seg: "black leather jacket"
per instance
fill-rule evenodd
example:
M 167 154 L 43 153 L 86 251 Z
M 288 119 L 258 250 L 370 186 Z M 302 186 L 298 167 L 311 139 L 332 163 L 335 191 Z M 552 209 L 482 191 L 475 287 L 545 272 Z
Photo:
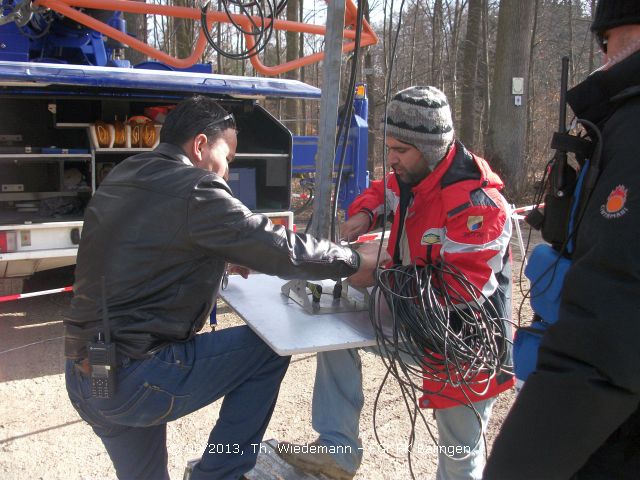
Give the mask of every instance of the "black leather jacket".
M 338 278 L 353 274 L 359 266 L 359 256 L 351 249 L 274 226 L 265 215 L 253 213 L 234 197 L 224 180 L 215 174 L 194 167 L 179 147 L 164 142 L 153 151 L 128 158 L 112 170 L 93 197 L 85 212 L 84 226 L 77 259 L 76 278 L 70 312 L 65 322 L 65 356 L 74 360 L 85 356 L 87 342 L 93 340 L 101 326 L 101 278 L 105 279 L 111 333 L 120 353 L 133 358 L 141 358 L 170 342 L 186 341 L 202 328 L 213 307 L 226 262 L 242 265 L 261 272 L 286 278 Z

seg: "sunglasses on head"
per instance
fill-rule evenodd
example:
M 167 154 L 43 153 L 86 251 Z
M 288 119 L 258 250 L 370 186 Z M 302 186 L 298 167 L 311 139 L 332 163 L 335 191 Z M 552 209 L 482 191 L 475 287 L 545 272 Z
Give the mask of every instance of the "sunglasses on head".
M 209 124 L 209 128 L 219 124 L 227 122 L 229 123 L 229 128 L 236 128 L 236 124 L 234 115 L 231 112 L 223 117 L 216 120 L 215 120 Z

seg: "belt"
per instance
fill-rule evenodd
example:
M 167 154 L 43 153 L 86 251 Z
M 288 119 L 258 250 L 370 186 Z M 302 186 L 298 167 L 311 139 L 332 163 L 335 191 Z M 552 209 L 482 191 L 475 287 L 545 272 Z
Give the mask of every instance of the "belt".
M 90 376 L 91 372 L 91 367 L 88 360 L 88 356 L 83 358 L 75 361 L 74 363 L 74 367 L 81 375 L 86 376 Z M 117 368 L 125 366 L 129 364 L 132 358 L 125 356 L 118 356 Z

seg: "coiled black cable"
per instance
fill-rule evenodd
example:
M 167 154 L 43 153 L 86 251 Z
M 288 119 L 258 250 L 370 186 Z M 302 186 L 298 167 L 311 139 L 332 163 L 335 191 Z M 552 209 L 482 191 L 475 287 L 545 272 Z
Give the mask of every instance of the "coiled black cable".
M 471 395 L 481 396 L 487 393 L 491 380 L 502 372 L 512 373 L 509 350 L 512 341 L 508 328 L 509 320 L 500 316 L 494 304 L 453 265 L 440 260 L 425 266 L 409 265 L 398 265 L 379 271 L 377 281 L 371 296 L 370 313 L 379 351 L 387 370 L 374 404 L 374 433 L 379 444 L 385 448 L 377 433 L 376 416 L 378 401 L 388 379 L 392 376 L 399 385 L 411 424 L 407 445 L 415 445 L 417 420 L 421 418 L 435 444 L 436 440 L 420 407 L 419 400 L 422 395 L 438 395 L 456 401 L 443 393 L 447 385 L 461 388 L 467 403 L 460 403 L 471 409 L 481 426 L 481 417 L 472 404 Z M 474 446 L 466 456 L 456 458 L 462 461 L 475 450 L 485 435 L 482 427 Z M 432 390 L 426 390 L 424 386 L 425 379 L 439 386 Z M 410 447 L 407 451 L 411 475 L 414 479 Z
M 439 394 L 447 383 L 455 387 L 465 387 L 469 392 L 480 396 L 486 394 L 491 379 L 504 370 L 508 370 L 512 367 L 505 364 L 508 354 L 508 345 L 511 341 L 507 332 L 507 319 L 501 317 L 491 301 L 470 282 L 459 269 L 443 261 L 421 267 L 414 265 L 396 266 L 380 271 L 374 293 L 383 297 L 390 311 L 393 320 L 391 337 L 384 333 L 379 300 L 373 304 L 371 315 L 379 344 L 389 360 L 400 362 L 403 371 L 411 373 L 410 378 L 421 383 L 412 382 L 415 388 L 427 394 Z M 438 391 L 423 391 L 423 380 L 429 380 L 443 385 Z M 405 362 L 407 357 L 413 362 Z
M 208 42 L 217 53 L 227 58 L 235 60 L 246 60 L 258 54 L 264 50 L 272 37 L 275 20 L 286 6 L 287 0 L 281 0 L 277 2 L 273 0 L 256 1 L 228 0 L 220 0 L 226 14 L 232 26 L 241 34 L 252 36 L 254 40 L 254 45 L 238 52 L 230 52 L 216 42 L 210 32 L 206 19 L 209 6 L 209 1 L 201 8 L 201 27 Z M 245 29 L 232 18 L 234 14 L 245 15 L 249 21 L 252 27 L 249 31 Z M 255 15 L 261 20 L 257 23 L 253 18 Z

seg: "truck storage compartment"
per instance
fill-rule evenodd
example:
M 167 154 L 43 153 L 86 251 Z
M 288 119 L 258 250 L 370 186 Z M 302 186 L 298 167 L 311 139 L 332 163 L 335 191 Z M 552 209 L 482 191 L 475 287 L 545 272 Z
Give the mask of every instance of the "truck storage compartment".
M 230 186 L 235 196 L 252 209 L 258 211 L 289 210 L 291 194 L 291 159 L 292 139 L 290 131 L 259 105 L 245 105 L 243 109 L 233 105 L 223 105 L 235 115 L 238 132 L 238 146 L 235 159 L 230 166 Z
M 91 193 L 91 154 L 85 132 L 76 130 L 60 131 L 55 126 L 51 100 L 40 98 L 0 98 L 0 108 L 4 114 L 0 118 L 0 225 L 80 220 Z
M 0 104 L 3 114 L 0 118 L 0 224 L 35 223 L 81 219 L 91 195 L 113 167 L 127 157 L 152 148 L 131 144 L 132 133 L 130 120 L 146 122 L 146 117 L 155 128 L 155 144 L 157 144 L 162 119 L 178 100 L 111 96 L 107 98 L 86 95 L 80 98 L 35 96 L 0 98 Z M 263 108 L 252 100 L 221 99 L 220 103 L 235 116 L 238 132 L 238 147 L 235 159 L 230 166 L 229 184 L 236 196 L 254 211 L 288 210 L 290 206 L 292 136 L 289 131 Z M 113 137 L 110 145 L 97 144 L 96 125 L 111 129 L 111 136 L 117 127 L 127 125 L 128 143 L 116 144 Z
M 0 61 L 0 216 L 0 288 L 8 285 L 12 291 L 27 277 L 38 271 L 74 264 L 81 236 L 84 211 L 91 197 L 100 184 L 124 158 L 149 149 L 159 140 L 160 124 L 170 108 L 186 97 L 199 94 L 216 98 L 226 109 L 234 114 L 239 131 L 239 144 L 235 160 L 230 166 L 230 185 L 235 195 L 253 209 L 268 214 L 275 223 L 293 225 L 290 207 L 292 140 L 290 132 L 258 103 L 259 98 L 320 98 L 320 89 L 299 82 L 284 79 L 246 78 L 211 74 L 12 61 Z
M 238 146 L 235 159 L 230 166 L 230 185 L 236 197 L 245 202 L 250 209 L 258 211 L 289 210 L 290 205 L 292 136 L 289 130 L 263 108 L 252 100 L 219 99 L 221 105 L 234 115 L 238 132 Z M 118 121 L 126 123 L 128 119 L 145 117 L 153 119 L 159 125 L 175 103 L 166 100 L 136 99 L 115 97 L 107 99 L 59 99 L 56 103 L 56 125 L 60 128 L 74 128 L 83 124 L 90 128 L 97 120 L 110 125 Z M 150 148 L 134 148 L 102 147 L 95 144 L 95 136 L 89 134 L 89 141 L 95 160 L 94 188 L 98 186 L 111 168 L 128 156 Z M 76 115 L 78 111 L 92 113 Z

